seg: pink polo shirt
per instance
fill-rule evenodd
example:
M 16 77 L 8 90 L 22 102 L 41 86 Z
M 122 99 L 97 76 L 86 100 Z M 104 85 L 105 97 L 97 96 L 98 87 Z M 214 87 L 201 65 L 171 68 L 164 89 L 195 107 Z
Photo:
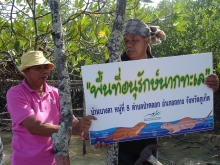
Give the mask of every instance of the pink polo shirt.
M 28 130 L 21 124 L 23 120 L 33 115 L 36 115 L 36 118 L 40 121 L 57 125 L 59 124 L 60 114 L 60 107 L 59 96 L 57 88 L 44 84 L 45 93 L 42 98 L 41 98 L 36 90 L 33 90 L 27 85 L 25 80 L 23 80 L 22 83 L 9 89 L 6 96 L 7 100 L 7 108 L 12 120 L 12 129 L 13 133 L 12 142 L 12 153 L 10 159 L 12 165 L 55 165 L 55 160 L 52 145 L 52 141 L 51 137 L 46 137 L 35 135 L 30 134 Z

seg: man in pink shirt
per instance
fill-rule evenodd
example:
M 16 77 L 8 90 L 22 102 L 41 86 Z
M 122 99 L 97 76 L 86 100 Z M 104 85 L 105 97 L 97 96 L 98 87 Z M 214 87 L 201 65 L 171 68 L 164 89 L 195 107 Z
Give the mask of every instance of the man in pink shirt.
M 54 87 L 50 86 L 46 83 L 50 70 L 52 69 L 54 65 L 46 59 L 41 51 L 32 51 L 24 54 L 21 58 L 21 65 L 18 69 L 25 74 L 25 78 L 22 83 L 8 90 L 6 97 L 7 101 L 7 108 L 10 114 L 12 121 L 12 129 L 13 133 L 12 142 L 12 153 L 10 159 L 12 165 L 55 165 L 55 160 L 53 152 L 52 142 L 51 135 L 58 132 L 59 128 L 60 116 L 60 102 L 59 98 L 58 89 Z M 78 121 L 74 116 L 73 120 L 72 135 L 81 135 L 82 132 L 87 132 L 91 124 L 91 120 L 96 120 L 96 118 L 92 116 L 87 116 Z

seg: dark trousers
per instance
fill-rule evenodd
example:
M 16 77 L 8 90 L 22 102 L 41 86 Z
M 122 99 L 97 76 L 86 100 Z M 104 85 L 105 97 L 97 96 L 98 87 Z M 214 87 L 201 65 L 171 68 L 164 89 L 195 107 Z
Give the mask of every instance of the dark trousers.
M 157 139 L 155 138 L 151 138 L 153 139 L 145 139 L 132 141 L 122 142 L 119 143 L 119 150 L 118 165 L 134 165 L 135 162 L 140 158 L 140 154 L 141 152 L 147 145 L 152 144 L 157 144 Z M 153 149 L 152 153 L 157 159 L 157 151 Z M 146 161 L 142 164 L 145 165 L 152 165 L 152 164 Z

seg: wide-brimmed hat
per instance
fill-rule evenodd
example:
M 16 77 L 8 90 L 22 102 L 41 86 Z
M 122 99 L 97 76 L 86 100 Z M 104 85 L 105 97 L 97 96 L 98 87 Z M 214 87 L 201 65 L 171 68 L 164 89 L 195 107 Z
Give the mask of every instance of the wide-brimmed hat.
M 21 56 L 21 66 L 18 67 L 18 68 L 21 72 L 26 69 L 33 66 L 38 65 L 49 64 L 49 70 L 51 70 L 54 66 L 54 64 L 47 60 L 44 56 L 42 51 L 30 51 L 26 53 Z

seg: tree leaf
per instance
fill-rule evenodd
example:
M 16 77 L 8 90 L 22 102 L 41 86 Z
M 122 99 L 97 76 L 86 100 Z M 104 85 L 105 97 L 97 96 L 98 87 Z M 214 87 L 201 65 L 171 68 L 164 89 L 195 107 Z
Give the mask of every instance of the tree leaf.
M 41 4 L 38 4 L 36 8 L 36 12 L 39 13 L 40 13 L 41 9 Z
M 165 8 L 164 8 L 159 12 L 158 16 L 159 18 L 162 17 L 167 13 L 168 9 L 166 6 Z
M 76 67 L 74 67 L 74 70 L 78 72 L 80 72 L 80 68 Z
M 19 52 L 20 45 L 20 41 L 16 40 L 14 44 L 14 49 L 17 51 L 15 52 Z
M 85 61 L 85 65 L 89 65 L 93 62 L 92 61 L 89 56 Z
M 82 8 L 84 7 L 84 0 L 80 0 L 79 3 L 79 7 Z
M 78 8 L 79 6 L 78 0 L 75 0 L 75 7 Z
M 191 24 L 191 22 L 189 21 L 182 21 L 178 23 L 177 26 L 178 27 L 186 27 L 186 26 Z
M 76 63 L 75 62 L 75 57 L 73 55 L 71 59 L 72 60 L 72 64 Z
M 11 26 L 11 30 L 14 35 L 16 36 L 16 33 L 13 27 L 14 26 Z
M 81 54 L 79 54 L 81 53 L 77 54 L 77 60 L 80 61 L 81 61 L 82 57 L 81 59 Z
M 88 38 L 83 32 L 80 32 L 81 37 L 85 40 L 89 39 Z

